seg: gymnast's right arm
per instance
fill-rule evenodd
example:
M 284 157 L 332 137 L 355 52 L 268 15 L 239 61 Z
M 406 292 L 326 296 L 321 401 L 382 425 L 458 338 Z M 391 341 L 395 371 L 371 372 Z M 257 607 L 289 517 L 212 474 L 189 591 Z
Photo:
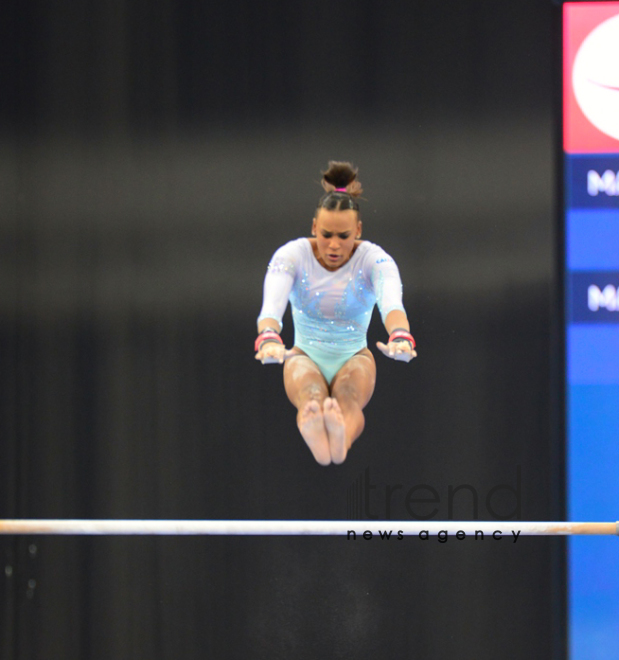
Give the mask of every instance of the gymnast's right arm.
M 288 244 L 278 249 L 271 260 L 268 267 L 264 282 L 263 295 L 263 305 L 257 322 L 258 334 L 254 347 L 256 352 L 255 358 L 264 364 L 276 362 L 281 363 L 293 353 L 286 349 L 279 335 L 282 328 L 282 320 L 293 284 L 296 270 L 295 261 Z

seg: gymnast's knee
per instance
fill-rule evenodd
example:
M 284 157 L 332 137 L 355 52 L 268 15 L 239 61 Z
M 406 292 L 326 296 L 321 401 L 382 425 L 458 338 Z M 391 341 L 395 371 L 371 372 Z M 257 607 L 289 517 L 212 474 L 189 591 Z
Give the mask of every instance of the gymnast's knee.
M 339 403 L 344 402 L 358 402 L 360 395 L 359 388 L 348 375 L 342 375 L 334 384 L 332 390 L 332 395 Z
M 302 401 L 305 402 L 312 400 L 315 400 L 322 404 L 327 395 L 324 388 L 318 383 L 312 382 L 302 387 L 299 392 L 299 396 Z

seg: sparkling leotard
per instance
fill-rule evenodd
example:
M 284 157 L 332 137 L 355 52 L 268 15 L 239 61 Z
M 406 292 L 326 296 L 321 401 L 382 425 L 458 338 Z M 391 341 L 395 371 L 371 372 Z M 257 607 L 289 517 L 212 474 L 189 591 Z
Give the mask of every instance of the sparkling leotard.
M 289 242 L 278 249 L 269 263 L 265 279 L 263 304 L 258 321 L 271 317 L 281 323 L 289 299 L 291 304 L 295 333 L 294 345 L 304 351 L 318 365 L 328 384 L 348 359 L 367 346 L 367 331 L 375 303 L 377 304 L 383 321 L 392 310 L 402 310 L 402 286 L 398 269 L 393 259 L 380 247 L 367 241 L 360 243 L 348 262 L 334 271 L 327 270 L 316 259 L 309 239 L 301 238 Z

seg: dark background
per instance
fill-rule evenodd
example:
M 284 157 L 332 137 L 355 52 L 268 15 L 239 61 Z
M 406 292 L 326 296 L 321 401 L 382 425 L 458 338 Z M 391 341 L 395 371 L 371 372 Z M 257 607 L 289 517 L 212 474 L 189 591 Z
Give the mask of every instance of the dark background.
M 448 486 L 471 484 L 480 495 L 479 518 L 489 518 L 482 500 L 495 484 L 515 484 L 519 470 L 521 519 L 546 520 L 561 516 L 559 448 L 552 430 L 553 188 L 554 7 L 541 0 L 413 2 L 253 2 L 33 0 L 5 8 L 0 109 L 0 359 L 1 517 L 345 519 L 349 487 L 369 468 L 381 516 L 380 494 L 389 485 L 431 484 L 443 498 L 437 519 L 446 519 Z M 347 541 L 342 538 L 3 538 L 2 659 L 303 658 L 549 658 L 561 644 L 562 563 L 560 541 L 535 537 L 512 541 Z M 378 385 L 367 411 L 367 427 L 343 466 L 318 467 L 296 431 L 294 410 L 285 397 L 279 367 L 256 364 L 252 350 L 266 264 L 276 247 L 308 232 L 328 159 L 353 160 L 364 185 L 364 237 L 386 248 L 399 265 L 419 358 L 408 366 L 378 357 Z M 474 517 L 464 494 L 452 511 L 455 520 Z M 386 337 L 376 314 L 369 336 L 370 346 Z M 391 517 L 410 518 L 395 497 Z M 293 339 L 288 315 L 283 337 Z M 514 509 L 508 497 L 497 508 Z

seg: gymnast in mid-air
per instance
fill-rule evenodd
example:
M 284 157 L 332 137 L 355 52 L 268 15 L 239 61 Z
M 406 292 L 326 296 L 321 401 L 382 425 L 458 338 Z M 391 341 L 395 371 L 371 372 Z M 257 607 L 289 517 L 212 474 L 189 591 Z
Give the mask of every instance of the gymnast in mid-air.
M 361 239 L 362 225 L 357 198 L 363 193 L 356 170 L 350 163 L 331 161 L 321 180 L 325 193 L 320 199 L 312 222 L 311 237 L 292 240 L 278 249 L 269 263 L 264 283 L 263 305 L 258 320 L 258 336 L 255 343 L 256 359 L 264 363 L 283 363 L 285 393 L 298 411 L 297 424 L 300 432 L 318 464 L 343 463 L 352 444 L 363 431 L 365 423 L 363 411 L 374 391 L 376 375 L 375 359 L 367 346 L 367 331 L 375 303 L 389 336 L 387 345 L 377 341 L 377 347 L 386 357 L 407 362 L 416 357 L 415 344 L 402 302 L 402 286 L 398 269 L 393 259 L 379 246 Z M 287 350 L 280 337 L 283 316 L 289 300 L 291 304 L 295 335 L 294 346 Z

